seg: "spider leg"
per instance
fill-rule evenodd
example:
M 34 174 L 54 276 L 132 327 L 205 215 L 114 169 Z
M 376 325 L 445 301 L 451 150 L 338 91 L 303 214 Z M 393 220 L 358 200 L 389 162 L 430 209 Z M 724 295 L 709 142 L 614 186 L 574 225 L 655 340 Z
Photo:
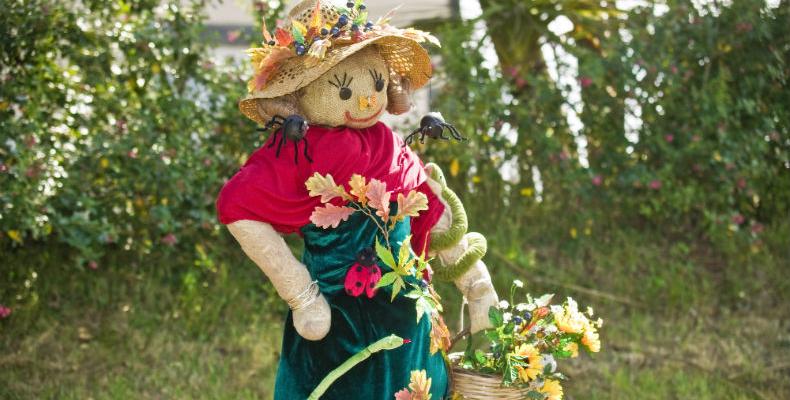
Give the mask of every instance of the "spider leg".
M 442 124 L 440 125 L 442 128 L 439 134 L 439 139 L 445 140 L 449 140 L 450 138 L 443 133 L 445 132 L 444 128 L 447 127 L 447 124 Z
M 274 131 L 274 132 L 271 136 L 271 140 L 269 145 L 266 147 L 270 148 L 274 146 L 277 140 L 277 135 L 279 131 Z
M 454 138 L 460 141 L 467 140 L 467 138 L 463 137 L 457 129 L 451 124 L 446 124 L 451 133 Z
M 293 141 L 294 147 L 294 163 L 297 164 L 298 164 L 298 156 L 299 152 L 298 145 L 298 141 Z
M 281 135 L 280 139 L 277 146 L 276 153 L 276 158 L 278 158 L 281 150 L 285 141 L 284 135 Z
M 303 138 L 304 144 L 304 155 L 308 162 L 312 163 L 313 161 L 309 155 L 308 154 L 308 142 L 306 138 L 304 140 Z
M 419 133 L 421 130 L 421 128 L 418 128 L 413 131 L 405 138 L 404 143 L 402 147 L 405 147 L 413 142 L 415 135 Z
M 424 131 L 421 131 L 420 139 L 420 143 L 423 144 L 425 143 L 426 131 L 427 130 L 422 130 Z

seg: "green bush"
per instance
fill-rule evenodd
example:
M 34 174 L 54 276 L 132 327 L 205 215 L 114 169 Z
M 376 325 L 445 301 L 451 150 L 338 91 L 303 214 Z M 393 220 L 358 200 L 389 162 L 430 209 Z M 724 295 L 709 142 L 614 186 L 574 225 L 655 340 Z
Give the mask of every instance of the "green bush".
M 3 208 L 0 215 L 4 252 L 33 240 L 65 243 L 80 253 L 79 263 L 96 262 L 107 251 L 125 251 L 135 257 L 176 248 L 191 250 L 195 243 L 215 239 L 219 230 L 213 203 L 224 180 L 238 168 L 240 155 L 248 153 L 259 141 L 252 124 L 239 117 L 235 102 L 243 93 L 247 71 L 215 62 L 209 56 L 211 48 L 203 28 L 203 1 L 178 3 L 151 1 L 107 2 L 103 1 L 65 2 L 5 0 L 0 24 L 3 37 L 0 76 L 0 183 Z
M 507 68 L 486 66 L 483 50 L 486 41 L 475 37 L 474 23 L 453 22 L 442 29 L 442 85 L 434 106 L 471 138 L 469 145 L 433 145 L 426 151 L 455 173 L 454 186 L 471 188 L 464 195 L 466 204 L 498 230 L 554 242 L 573 239 L 620 225 L 636 227 L 660 227 L 659 231 L 702 234 L 724 246 L 734 234 L 759 244 L 764 225 L 787 219 L 790 203 L 790 93 L 788 89 L 790 42 L 790 8 L 785 1 L 773 9 L 756 0 L 735 2 L 730 6 L 709 5 L 697 10 L 689 1 L 670 2 L 668 13 L 644 6 L 591 24 L 590 11 L 548 8 L 547 12 L 567 14 L 576 24 L 575 29 L 561 36 L 539 29 L 545 18 L 534 8 L 503 7 L 508 0 L 489 1 L 482 22 L 511 21 L 519 11 L 541 36 L 536 41 L 574 56 L 578 61 L 578 81 L 581 88 L 581 103 L 571 105 L 566 94 L 570 88 L 548 76 L 552 66 L 533 58 L 513 61 L 513 54 L 497 50 L 511 65 Z M 638 107 L 642 111 L 637 141 L 628 137 L 624 118 Z M 488 31 L 494 45 L 502 46 L 502 35 L 512 41 L 528 41 L 529 35 L 518 36 L 499 26 Z M 563 106 L 575 107 L 584 126 L 577 137 L 567 121 Z M 576 148 L 581 135 L 586 141 L 586 158 Z M 519 179 L 507 179 L 501 172 L 516 173 Z M 558 68 L 568 68 L 559 57 Z

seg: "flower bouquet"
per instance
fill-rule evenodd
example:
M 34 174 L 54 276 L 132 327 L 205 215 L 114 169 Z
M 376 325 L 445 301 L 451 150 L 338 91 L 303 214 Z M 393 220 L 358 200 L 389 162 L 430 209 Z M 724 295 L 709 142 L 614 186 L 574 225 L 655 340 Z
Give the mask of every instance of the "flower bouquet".
M 557 368 L 557 360 L 578 357 L 581 348 L 593 353 L 599 352 L 601 347 L 598 330 L 604 322 L 600 319 L 592 320 L 593 310 L 589 307 L 582 313 L 577 303 L 570 297 L 560 304 L 552 304 L 553 295 L 549 294 L 536 298 L 527 294 L 524 302 L 515 303 L 516 292 L 523 287 L 523 283 L 517 279 L 511 287 L 510 301 L 502 300 L 498 306 L 490 308 L 489 315 L 493 328 L 486 331 L 485 335 L 490 343 L 490 353 L 472 349 L 471 344 L 465 353 L 452 354 L 455 399 L 513 399 L 560 400 L 564 394 L 560 381 L 567 379 Z

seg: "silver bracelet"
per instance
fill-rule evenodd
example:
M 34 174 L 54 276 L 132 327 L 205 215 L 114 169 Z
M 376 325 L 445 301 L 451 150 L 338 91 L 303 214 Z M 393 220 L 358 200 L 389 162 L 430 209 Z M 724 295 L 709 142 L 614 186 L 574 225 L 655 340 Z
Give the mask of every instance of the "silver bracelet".
M 296 311 L 307 307 L 313 303 L 317 299 L 319 294 L 318 281 L 313 281 L 308 285 L 306 289 L 296 296 L 287 301 L 288 306 L 292 311 Z

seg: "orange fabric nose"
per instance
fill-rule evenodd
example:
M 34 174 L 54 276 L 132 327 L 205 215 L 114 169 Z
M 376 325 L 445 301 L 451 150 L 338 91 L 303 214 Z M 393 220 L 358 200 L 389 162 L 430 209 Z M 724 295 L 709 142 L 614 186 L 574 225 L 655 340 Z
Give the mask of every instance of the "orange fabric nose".
M 374 93 L 373 95 L 369 96 L 359 96 L 358 101 L 359 106 L 359 110 L 362 111 L 366 110 L 366 109 L 375 107 L 377 103 L 376 96 Z

